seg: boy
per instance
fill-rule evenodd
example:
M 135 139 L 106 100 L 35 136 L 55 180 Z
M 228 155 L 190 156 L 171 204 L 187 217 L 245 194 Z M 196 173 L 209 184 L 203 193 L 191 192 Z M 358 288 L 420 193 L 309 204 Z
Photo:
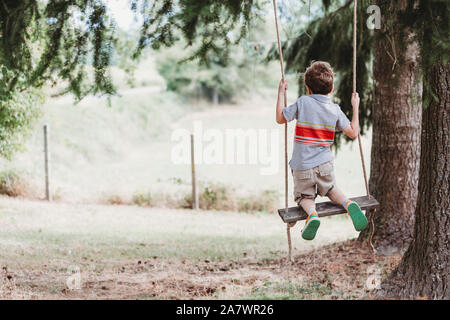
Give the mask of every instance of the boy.
M 336 187 L 333 164 L 333 157 L 330 147 L 334 141 L 335 130 L 343 131 L 346 135 L 353 139 L 359 135 L 359 119 L 358 114 L 360 98 L 357 92 L 352 95 L 353 116 L 351 123 L 337 104 L 332 103 L 329 95 L 334 91 L 334 74 L 328 62 L 318 61 L 313 63 L 307 68 L 304 77 L 308 95 L 300 97 L 295 103 L 283 109 L 283 98 L 288 86 L 287 81 L 280 81 L 276 111 L 276 122 L 282 124 L 292 120 L 297 119 L 293 154 L 290 165 L 294 181 L 294 200 L 307 212 L 308 216 L 301 234 L 304 239 L 313 240 L 320 225 L 314 202 L 317 195 L 326 196 L 334 202 L 343 206 L 348 212 L 357 231 L 363 230 L 367 225 L 367 219 L 356 202 L 351 201 Z

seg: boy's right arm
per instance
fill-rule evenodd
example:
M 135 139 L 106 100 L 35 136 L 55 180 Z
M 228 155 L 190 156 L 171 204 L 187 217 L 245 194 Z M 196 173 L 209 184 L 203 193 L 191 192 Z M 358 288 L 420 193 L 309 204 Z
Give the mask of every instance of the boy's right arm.
M 359 94 L 357 93 L 353 93 L 352 96 L 351 102 L 353 107 L 353 111 L 352 120 L 349 126 L 346 127 L 343 131 L 349 138 L 354 139 L 358 136 L 360 128 L 359 127 L 359 107 L 360 101 Z

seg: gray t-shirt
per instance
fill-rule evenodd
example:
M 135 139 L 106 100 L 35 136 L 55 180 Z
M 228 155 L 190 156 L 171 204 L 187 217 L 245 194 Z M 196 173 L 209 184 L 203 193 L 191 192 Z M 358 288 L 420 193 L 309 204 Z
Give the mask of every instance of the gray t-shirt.
M 334 159 L 330 147 L 334 143 L 335 130 L 342 131 L 350 124 L 350 122 L 339 106 L 332 103 L 330 98 L 323 95 L 314 94 L 306 96 L 302 96 L 293 104 L 283 109 L 283 113 L 285 118 L 288 122 L 297 119 L 295 131 L 294 146 L 292 158 L 289 164 L 293 170 L 307 170 Z

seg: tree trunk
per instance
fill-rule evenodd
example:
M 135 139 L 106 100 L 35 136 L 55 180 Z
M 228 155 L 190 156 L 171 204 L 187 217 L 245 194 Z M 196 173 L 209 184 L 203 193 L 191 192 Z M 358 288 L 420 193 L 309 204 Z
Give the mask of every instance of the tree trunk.
M 381 204 L 374 217 L 375 230 L 373 238 L 373 243 L 378 252 L 385 253 L 403 252 L 407 247 L 411 239 L 414 220 L 414 214 L 416 203 L 420 153 L 420 138 L 422 106 L 422 84 L 420 74 L 417 74 L 419 50 L 417 38 L 410 30 L 406 29 L 401 32 L 395 28 L 399 25 L 397 14 L 406 8 L 406 0 L 400 1 L 377 1 L 382 13 L 383 21 L 382 29 L 375 31 L 373 74 L 374 79 L 373 120 L 373 132 L 371 158 L 370 183 L 370 192 Z M 369 235 L 369 230 L 365 229 L 359 236 L 359 240 L 366 240 Z
M 433 100 L 429 106 L 424 110 L 423 119 L 422 146 L 418 201 L 413 240 L 399 265 L 384 284 L 388 296 L 403 298 L 412 298 L 425 297 L 429 299 L 450 299 L 450 266 L 449 262 L 450 244 L 450 200 L 448 192 L 450 187 L 449 178 L 450 144 L 449 132 L 450 128 L 450 93 L 449 89 L 450 81 L 450 64 L 435 63 L 427 78 L 434 96 L 437 97 L 438 101 Z

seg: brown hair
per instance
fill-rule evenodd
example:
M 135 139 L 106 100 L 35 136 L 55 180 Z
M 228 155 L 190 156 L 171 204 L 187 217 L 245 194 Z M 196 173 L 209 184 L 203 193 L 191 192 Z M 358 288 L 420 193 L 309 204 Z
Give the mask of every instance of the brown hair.
M 314 94 L 328 94 L 332 91 L 334 78 L 334 74 L 332 68 L 328 62 L 320 61 L 316 61 L 311 64 L 306 70 L 304 77 L 305 84 L 307 85 Z

